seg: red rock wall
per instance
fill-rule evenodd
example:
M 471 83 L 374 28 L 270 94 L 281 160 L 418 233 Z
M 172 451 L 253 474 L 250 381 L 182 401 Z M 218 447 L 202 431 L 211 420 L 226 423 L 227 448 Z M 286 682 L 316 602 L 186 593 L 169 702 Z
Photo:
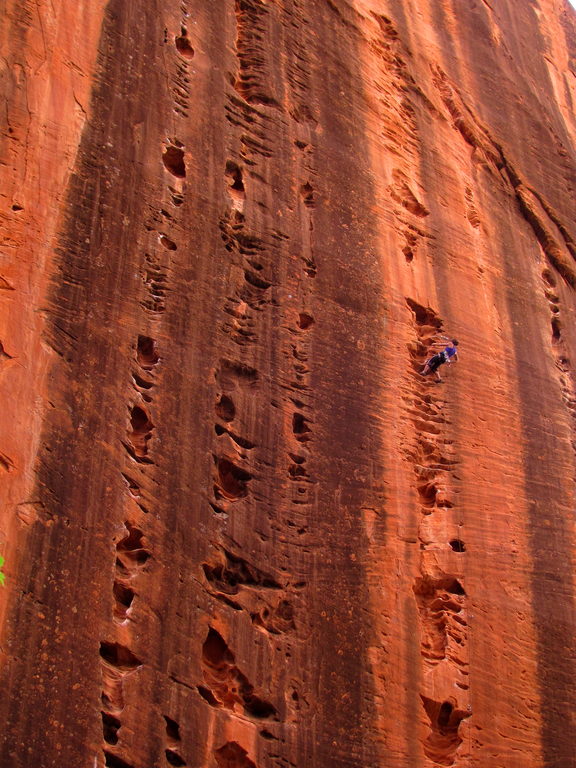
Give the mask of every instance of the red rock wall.
M 3 76 L 0 297 L 0 354 L 2 506 L 0 540 L 7 583 L 1 594 L 2 766 L 285 768 L 312 766 L 571 768 L 574 764 L 574 560 L 576 203 L 576 24 L 565 2 L 366 0 L 251 0 L 51 4 L 8 2 L 1 22 Z M 417 371 L 443 333 L 459 338 L 460 360 L 437 384 Z

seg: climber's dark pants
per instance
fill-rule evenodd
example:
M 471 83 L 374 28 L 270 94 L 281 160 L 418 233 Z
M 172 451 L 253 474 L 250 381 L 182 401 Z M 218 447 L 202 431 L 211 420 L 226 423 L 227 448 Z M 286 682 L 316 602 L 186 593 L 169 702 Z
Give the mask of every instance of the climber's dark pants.
M 439 366 L 446 362 L 443 354 L 440 353 L 433 356 L 430 360 L 428 364 L 429 369 L 431 372 L 435 372 Z

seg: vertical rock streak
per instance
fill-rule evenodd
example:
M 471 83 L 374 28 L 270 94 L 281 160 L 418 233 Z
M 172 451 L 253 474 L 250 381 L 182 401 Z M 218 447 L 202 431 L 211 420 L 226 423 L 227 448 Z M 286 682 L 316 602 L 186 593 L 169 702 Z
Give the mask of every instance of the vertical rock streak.
M 542 717 L 541 732 L 543 764 L 568 764 L 573 757 L 573 749 L 565 743 L 561 712 L 574 708 L 574 700 L 569 683 L 576 673 L 573 656 L 565 644 L 565 627 L 571 624 L 574 616 L 574 597 L 564 590 L 551 587 L 572 569 L 573 554 L 565 511 L 573 505 L 575 489 L 565 490 L 562 480 L 551 484 L 546 492 L 546 502 L 542 501 L 542 484 L 558 472 L 558 466 L 553 463 L 542 464 L 540 457 L 547 439 L 542 437 L 541 420 L 536 403 L 539 399 L 531 385 L 526 367 L 533 353 L 526 348 L 526 337 L 516 330 L 514 342 L 522 360 L 517 375 L 521 404 L 521 414 L 528 446 L 525 452 L 525 479 L 529 513 L 529 529 L 532 563 L 532 603 L 538 646 L 538 667 Z M 549 381 L 559 394 L 558 402 L 564 407 L 570 435 L 568 441 L 574 451 L 575 438 L 574 407 L 574 378 L 565 340 L 562 335 L 562 305 L 557 284 L 562 282 L 573 291 L 576 285 L 574 267 L 574 242 L 562 219 L 537 191 L 530 188 L 498 142 L 494 141 L 485 129 L 462 117 L 464 109 L 456 106 L 452 95 L 445 100 L 463 136 L 476 150 L 480 149 L 496 166 L 504 171 L 516 196 L 519 212 L 531 229 L 545 262 L 541 268 L 541 289 L 549 308 L 550 328 L 550 346 L 542 352 L 553 359 L 557 372 Z M 551 547 L 547 528 L 551 524 L 558 538 Z M 566 472 L 572 478 L 574 459 L 567 458 Z M 552 616 L 556 617 L 561 628 L 554 630 Z M 510 311 L 513 315 L 517 309 L 511 301 Z M 568 290 L 569 302 L 573 303 L 573 293 Z M 549 520 L 543 528 L 542 520 Z

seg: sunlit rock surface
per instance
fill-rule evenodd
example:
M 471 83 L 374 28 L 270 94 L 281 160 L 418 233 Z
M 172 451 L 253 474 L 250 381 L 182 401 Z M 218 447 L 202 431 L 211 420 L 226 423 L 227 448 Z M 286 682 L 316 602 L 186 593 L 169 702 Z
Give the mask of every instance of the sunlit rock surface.
M 574 540 L 576 289 L 576 15 L 562 0 L 281 0 L 36 2 L 7 0 L 2 14 L 0 242 L 0 478 L 3 495 L 0 536 L 6 584 L 0 591 L 1 766 L 13 768 L 376 768 L 574 768 L 575 753 Z M 443 335 L 459 339 L 460 362 L 440 369 L 444 383 L 420 376 L 419 369 Z

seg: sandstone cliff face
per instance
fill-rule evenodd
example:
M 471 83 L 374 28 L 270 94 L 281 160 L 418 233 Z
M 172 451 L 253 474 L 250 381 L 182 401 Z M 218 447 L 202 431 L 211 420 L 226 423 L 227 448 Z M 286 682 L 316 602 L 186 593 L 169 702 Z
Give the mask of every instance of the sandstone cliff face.
M 0 276 L 0 470 L 3 493 L 0 534 L 6 584 L 1 593 L 2 766 L 285 768 L 309 766 L 568 768 L 575 764 L 574 564 L 576 203 L 576 27 L 572 10 L 561 1 L 265 0 L 8 3 L 2 18 L 2 160 Z M 459 338 L 461 358 L 438 385 L 417 373 L 440 333 Z

